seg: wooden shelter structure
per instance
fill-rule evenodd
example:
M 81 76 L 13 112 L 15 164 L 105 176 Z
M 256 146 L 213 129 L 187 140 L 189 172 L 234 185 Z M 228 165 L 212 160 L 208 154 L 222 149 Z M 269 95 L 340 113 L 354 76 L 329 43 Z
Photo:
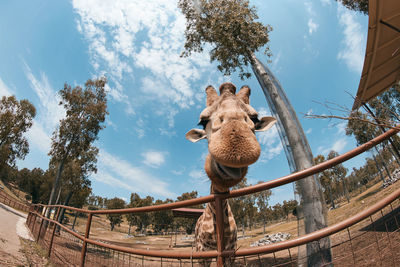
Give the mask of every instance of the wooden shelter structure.
M 354 104 L 352 109 L 355 110 L 370 100 L 400 81 L 400 0 L 369 0 L 369 20 L 367 44 L 365 59 L 358 90 Z

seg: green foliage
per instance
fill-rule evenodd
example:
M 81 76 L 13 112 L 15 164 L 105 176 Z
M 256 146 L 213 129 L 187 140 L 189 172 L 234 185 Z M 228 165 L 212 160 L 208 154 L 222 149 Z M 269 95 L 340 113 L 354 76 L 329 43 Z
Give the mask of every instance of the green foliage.
M 115 198 L 108 200 L 106 205 L 107 209 L 121 209 L 125 208 L 125 201 L 122 199 L 115 197 Z M 110 223 L 111 231 L 113 231 L 116 224 L 117 225 L 119 226 L 123 221 L 123 216 L 120 214 L 107 214 L 106 216 Z
M 158 211 L 153 213 L 153 228 L 155 232 L 159 233 L 163 231 L 164 230 L 172 229 L 172 225 L 174 220 L 173 215 L 171 210 L 164 210 L 162 211 Z M 160 200 L 156 200 L 154 204 L 157 205 L 165 204 L 174 202 L 170 199 L 166 199 L 165 201 Z
M 256 209 L 255 204 L 256 198 L 254 194 L 250 194 L 252 195 L 247 195 L 229 199 L 229 203 L 233 214 L 235 218 L 240 221 L 243 229 L 247 221 L 248 222 L 252 222 L 252 218 L 254 218 L 257 212 L 257 207 Z M 234 186 L 233 189 L 238 189 L 243 188 L 249 186 L 245 177 L 241 182 Z
M 62 99 L 59 104 L 64 106 L 66 113 L 66 117 L 60 121 L 60 125 L 53 134 L 52 139 L 52 145 L 49 154 L 50 158 L 50 168 L 57 168 L 56 176 L 52 190 L 50 195 L 49 204 L 53 204 L 55 200 L 55 192 L 59 186 L 62 174 L 65 168 L 66 175 L 64 175 L 64 185 L 70 193 L 78 191 L 82 193 L 79 197 L 81 204 L 90 192 L 90 182 L 86 177 L 91 173 L 97 171 L 96 164 L 97 160 L 98 148 L 93 145 L 93 142 L 98 139 L 98 132 L 105 127 L 103 123 L 107 114 L 107 102 L 105 89 L 106 79 L 101 78 L 96 80 L 88 80 L 85 84 L 85 90 L 79 86 L 73 88 L 69 85 L 65 84 L 63 89 L 59 93 Z
M 252 75 L 243 68 L 253 63 L 252 55 L 261 48 L 265 47 L 264 53 L 270 56 L 267 44 L 269 41 L 269 33 L 272 29 L 270 25 L 264 26 L 262 23 L 254 21 L 258 19 L 255 7 L 249 5 L 249 1 L 245 0 L 180 0 L 178 5 L 187 20 L 185 33 L 186 41 L 182 55 L 186 57 L 193 52 L 202 52 L 205 45 L 208 44 L 212 47 L 210 54 L 211 61 L 219 61 L 218 69 L 226 75 L 229 75 L 239 67 L 239 76 L 243 79 Z
M 272 191 L 268 189 L 255 194 L 257 201 L 256 201 L 260 215 L 262 218 L 264 222 L 265 222 L 268 217 L 268 203 L 269 199 L 272 194 Z M 261 183 L 260 181 L 259 183 Z
M 137 229 L 143 233 L 145 233 L 147 226 L 151 224 L 152 218 L 152 214 L 148 212 L 145 212 L 141 213 L 131 213 L 126 215 L 127 221 L 128 221 L 130 226 L 135 225 L 137 226 Z M 130 208 L 142 207 L 147 206 L 151 206 L 153 203 L 153 197 L 147 196 L 146 198 L 142 198 L 136 193 L 132 193 L 130 198 L 130 202 L 128 206 Z
M 80 163 L 81 167 L 86 172 L 96 171 L 95 162 L 95 158 L 99 150 L 91 144 L 98 139 L 98 132 L 105 127 L 102 123 L 104 123 L 107 112 L 107 102 L 105 89 L 106 79 L 102 78 L 96 80 L 88 80 L 85 84 L 85 90 L 79 86 L 73 88 L 66 83 L 63 88 L 59 93 L 62 98 L 59 105 L 63 105 L 66 111 L 66 117 L 60 121 L 58 129 L 53 133 L 52 142 L 52 146 L 49 154 L 52 158 L 52 162 L 59 162 L 65 159 L 69 161 L 72 159 Z
M 293 212 L 295 208 L 296 208 L 298 204 L 296 200 L 290 200 L 288 201 L 284 200 L 283 203 L 282 207 L 283 211 L 284 215 L 285 213 L 286 218 L 288 218 L 288 215 Z
M 361 12 L 367 15 L 368 15 L 369 1 L 370 0 L 335 0 L 342 3 L 347 8 L 352 10 Z
M 32 121 L 36 114 L 36 108 L 26 99 L 18 101 L 14 96 L 8 96 L 10 97 L 3 96 L 0 101 L 0 169 L 4 168 L 7 165 L 14 165 L 17 158 L 24 159 L 29 150 L 29 145 L 27 140 L 23 135 L 32 125 Z
M 187 234 L 191 234 L 193 233 L 195 229 L 196 219 L 192 218 L 181 218 L 181 217 L 175 219 L 175 223 L 176 223 L 178 227 L 180 227 L 184 228 Z M 180 196 L 177 197 L 177 201 L 182 201 L 196 198 L 199 196 L 198 195 L 197 191 L 191 191 L 193 192 L 188 192 L 184 193 Z M 201 205 L 197 205 L 195 206 L 190 207 L 192 208 L 203 208 L 203 206 Z

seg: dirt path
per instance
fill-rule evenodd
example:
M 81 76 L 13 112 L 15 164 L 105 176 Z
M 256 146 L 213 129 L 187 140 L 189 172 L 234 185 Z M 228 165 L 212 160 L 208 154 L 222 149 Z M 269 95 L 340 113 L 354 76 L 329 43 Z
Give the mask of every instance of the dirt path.
M 26 261 L 25 256 L 20 252 L 21 248 L 20 237 L 25 238 L 23 239 L 33 240 L 30 235 L 28 230 L 25 224 L 26 218 L 25 214 L 5 205 L 0 202 L 0 265 L 13 266 L 24 265 L 25 267 Z

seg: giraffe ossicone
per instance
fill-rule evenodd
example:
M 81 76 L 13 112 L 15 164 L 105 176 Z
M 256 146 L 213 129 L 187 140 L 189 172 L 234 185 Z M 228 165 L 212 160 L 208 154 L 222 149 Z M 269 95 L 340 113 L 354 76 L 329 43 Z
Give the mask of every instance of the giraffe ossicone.
M 236 87 L 231 83 L 224 83 L 219 87 L 220 95 L 212 86 L 208 86 L 205 91 L 207 96 L 206 104 L 206 108 L 201 112 L 199 125 L 203 126 L 203 129 L 192 129 L 186 135 L 187 139 L 194 142 L 204 139 L 208 139 L 208 147 L 209 153 L 206 158 L 205 165 L 205 170 L 211 182 L 211 194 L 228 192 L 229 188 L 239 183 L 245 176 L 250 165 L 257 161 L 261 153 L 261 149 L 254 132 L 268 130 L 277 120 L 272 117 L 266 117 L 258 118 L 258 114 L 254 108 L 250 106 L 250 88 L 244 85 L 236 94 Z M 195 231 L 195 242 L 197 251 L 216 250 L 217 247 L 215 206 L 214 202 L 208 203 L 204 212 L 197 221 Z M 237 239 L 237 229 L 234 218 L 228 203 L 224 199 L 223 204 L 224 242 L 225 250 L 235 250 Z M 205 261 L 203 265 L 209 265 L 209 262 Z

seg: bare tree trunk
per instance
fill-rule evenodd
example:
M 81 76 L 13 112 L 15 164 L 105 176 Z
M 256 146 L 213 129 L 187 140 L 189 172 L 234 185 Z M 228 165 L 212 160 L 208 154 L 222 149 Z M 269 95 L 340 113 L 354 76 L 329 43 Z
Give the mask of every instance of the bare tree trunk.
M 344 177 L 342 177 L 341 181 L 342 179 L 342 181 L 344 193 L 346 197 L 348 203 L 350 203 L 350 202 L 349 194 L 345 183 Z
M 74 229 L 78 215 L 78 210 L 75 214 L 73 223 L 72 228 L 73 231 Z
M 331 186 L 332 185 L 328 184 L 328 189 L 330 197 L 332 209 L 335 209 L 335 205 L 332 192 Z
M 376 157 L 372 151 L 372 155 L 374 160 L 379 173 L 382 181 L 383 184 L 385 181 L 384 177 L 378 162 L 376 158 Z
M 313 166 L 311 150 L 308 143 L 302 128 L 294 111 L 282 88 L 269 69 L 265 66 L 253 55 L 253 70 L 262 88 L 270 107 L 274 113 L 278 115 L 278 126 L 283 127 L 282 131 L 285 135 L 290 147 L 290 153 L 286 155 L 289 159 L 291 153 L 292 160 L 295 162 L 296 172 Z M 326 219 L 326 210 L 321 189 L 317 181 L 317 176 L 304 178 L 295 183 L 300 197 L 298 216 L 304 215 L 305 233 L 309 233 L 323 228 L 327 226 Z M 330 246 L 330 242 L 329 238 L 324 238 L 317 244 L 307 244 L 307 250 L 306 254 L 299 249 L 298 258 L 298 265 L 319 266 L 332 261 Z M 307 258 L 307 263 L 303 261 Z
M 65 161 L 65 159 L 63 159 L 60 163 L 57 169 L 56 177 L 50 194 L 48 205 L 52 205 L 55 204 L 56 197 L 55 193 L 58 188 L 61 179 L 61 175 L 64 167 Z M 48 211 L 45 217 L 49 218 L 50 215 Z
M 265 217 L 263 217 L 263 236 L 265 236 L 265 232 L 266 224 Z
M 69 202 L 73 194 L 73 191 L 69 191 L 67 195 L 66 199 L 64 203 L 64 206 L 68 206 L 69 204 Z M 64 218 L 65 210 L 63 207 L 59 216 L 58 222 L 61 223 L 62 223 L 62 222 Z
M 385 162 L 383 161 L 385 160 L 381 160 L 383 167 L 384 167 L 387 174 L 390 180 L 392 179 L 390 172 Z M 378 156 L 379 154 L 379 150 L 375 147 L 376 152 L 377 150 Z

